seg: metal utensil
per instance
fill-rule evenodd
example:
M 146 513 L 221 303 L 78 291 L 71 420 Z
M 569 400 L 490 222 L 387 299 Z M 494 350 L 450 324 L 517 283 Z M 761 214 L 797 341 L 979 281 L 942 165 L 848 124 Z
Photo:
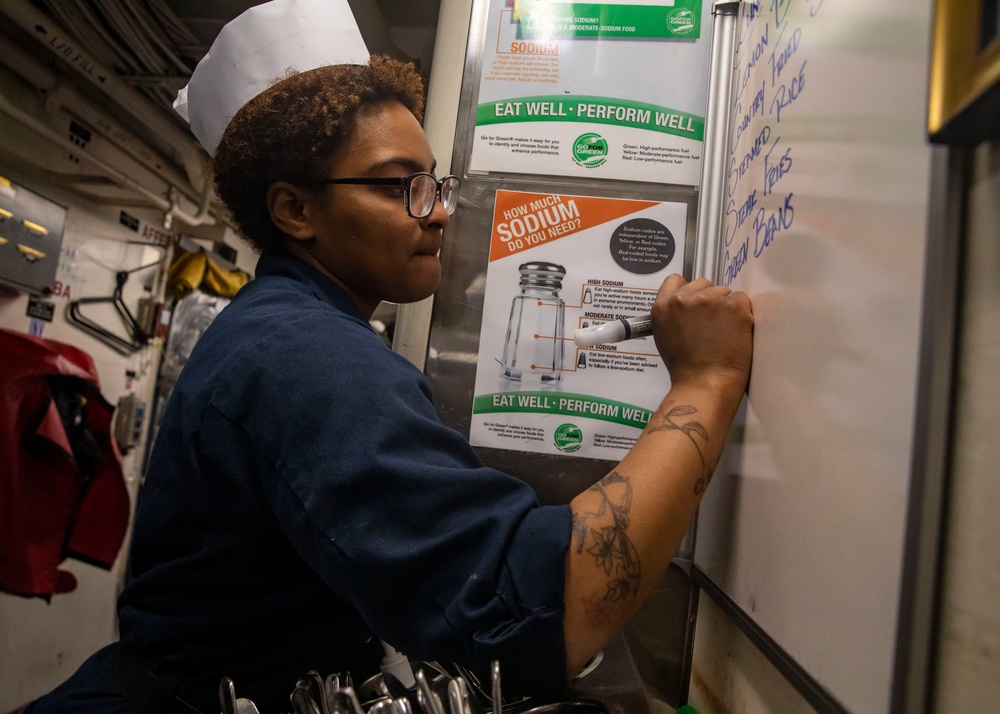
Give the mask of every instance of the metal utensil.
M 399 710 L 390 702 L 383 699 L 383 700 L 373 703 L 368 709 L 368 714 L 396 714 Z
M 225 676 L 220 680 L 219 693 L 219 699 L 221 710 L 223 714 L 237 714 L 237 707 L 234 683 L 230 677 Z
M 486 686 L 479 679 L 474 671 L 455 662 L 452 666 L 456 672 L 456 676 L 462 678 L 466 684 L 467 689 L 475 703 L 475 711 L 483 711 L 489 714 L 492 707 L 492 701 Z
M 392 700 L 395 710 L 397 714 L 414 714 L 413 708 L 409 700 L 405 698 L 396 698 Z
M 298 683 L 290 695 L 290 701 L 294 714 L 323 714 L 310 692 L 309 687 Z
M 491 664 L 491 688 L 492 710 L 493 714 L 502 714 L 502 694 L 501 685 L 500 664 L 498 660 L 494 660 Z
M 237 714 L 260 714 L 259 710 L 252 700 L 245 698 L 238 698 L 236 701 Z
M 331 714 L 326 688 L 326 684 L 323 678 L 317 671 L 311 670 L 303 677 L 298 680 L 297 687 L 303 687 L 321 714 Z
M 339 689 L 335 690 L 328 703 L 329 709 L 329 714 L 364 714 L 357 697 L 352 687 L 342 685 Z
M 449 700 L 450 714 L 472 714 L 471 706 L 468 689 L 465 680 L 460 676 L 449 681 L 448 686 L 448 696 Z
M 427 679 L 422 669 L 419 669 L 415 674 L 417 689 L 418 702 L 424 713 L 425 714 L 445 714 L 441 700 L 431 689 Z
M 340 688 L 340 677 L 339 673 L 331 673 L 326 678 L 324 682 L 324 690 L 329 700 L 332 692 Z

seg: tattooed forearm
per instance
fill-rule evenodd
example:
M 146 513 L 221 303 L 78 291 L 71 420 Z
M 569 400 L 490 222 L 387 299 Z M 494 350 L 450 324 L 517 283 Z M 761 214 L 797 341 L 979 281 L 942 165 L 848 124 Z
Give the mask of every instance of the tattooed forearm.
M 647 432 L 664 431 L 681 431 L 692 443 L 696 449 L 703 467 L 703 472 L 696 482 L 694 489 L 695 495 L 701 495 L 707 487 L 713 470 L 706 461 L 700 446 L 695 437 L 696 435 L 707 441 L 709 436 L 704 426 L 699 421 L 689 420 L 681 424 L 679 418 L 697 413 L 697 409 L 692 406 L 683 405 L 671 408 L 663 418 L 663 423 L 648 428 Z
M 696 414 L 697 408 L 690 406 L 675 406 L 669 410 L 663 419 L 663 423 L 649 427 L 648 432 L 677 430 L 685 434 L 695 447 L 703 465 L 707 465 L 702 451 L 693 434 L 697 434 L 707 441 L 709 437 L 706 429 L 700 422 L 692 420 L 687 421 L 682 424 L 677 421 L 680 417 Z
M 575 545 L 575 550 L 577 554 L 582 554 L 589 528 L 587 516 L 574 513 L 572 516 L 572 526 L 571 540 Z
M 693 492 L 696 496 L 700 496 L 706 489 L 713 475 L 713 470 L 707 470 L 696 480 Z
M 628 479 L 614 471 L 589 489 L 600 495 L 601 501 L 597 511 L 574 516 L 572 526 L 576 552 L 582 553 L 588 534 L 592 543 L 586 552 L 594 557 L 597 566 L 602 568 L 609 577 L 605 599 L 613 601 L 636 595 L 641 581 L 641 570 L 638 553 L 627 535 L 632 495 L 632 489 Z M 607 514 L 611 516 L 611 524 L 596 528 L 590 526 L 592 519 L 601 518 Z

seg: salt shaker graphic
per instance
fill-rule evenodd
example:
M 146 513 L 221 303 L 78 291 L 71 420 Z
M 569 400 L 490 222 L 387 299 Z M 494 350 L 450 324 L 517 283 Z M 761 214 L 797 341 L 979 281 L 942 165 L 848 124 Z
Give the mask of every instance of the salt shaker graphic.
M 555 384 L 562 380 L 564 345 L 563 341 L 565 308 L 563 299 L 559 295 L 566 272 L 563 266 L 548 262 L 535 261 L 520 265 L 520 292 L 512 301 L 503 355 L 501 375 L 507 379 L 524 383 Z

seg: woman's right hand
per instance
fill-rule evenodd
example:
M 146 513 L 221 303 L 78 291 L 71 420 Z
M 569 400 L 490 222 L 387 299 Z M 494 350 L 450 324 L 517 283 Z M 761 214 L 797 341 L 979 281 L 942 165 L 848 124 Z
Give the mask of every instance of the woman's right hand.
M 670 374 L 672 384 L 707 384 L 717 388 L 733 390 L 733 396 L 740 399 L 747 388 L 752 358 L 752 338 L 754 321 L 750 300 L 746 293 L 715 285 L 705 279 L 688 282 L 680 275 L 674 274 L 667 277 L 661 286 L 651 309 L 654 341 Z

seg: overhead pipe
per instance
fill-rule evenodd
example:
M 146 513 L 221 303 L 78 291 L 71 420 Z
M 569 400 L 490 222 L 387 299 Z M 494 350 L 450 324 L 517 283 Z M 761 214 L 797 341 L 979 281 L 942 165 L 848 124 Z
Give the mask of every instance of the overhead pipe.
M 193 187 L 204 187 L 208 181 L 204 152 L 190 134 L 169 119 L 161 108 L 118 77 L 115 72 L 105 67 L 86 51 L 74 36 L 26 0 L 0 0 L 0 11 L 58 58 L 128 111 L 131 115 L 149 128 L 152 134 L 162 142 L 162 148 L 175 153 L 185 170 Z
M 211 178 L 206 174 L 199 212 L 194 215 L 188 214 L 180 208 L 173 191 L 169 200 L 148 189 L 137 181 L 98 158 L 84 151 L 80 151 L 79 147 L 30 115 L 14 106 L 4 95 L 0 94 L 0 111 L 32 131 L 90 164 L 110 178 L 121 187 L 134 192 L 144 197 L 155 207 L 165 212 L 164 228 L 170 229 L 173 217 L 193 227 L 207 222 L 212 195 Z
M 0 56 L 0 61 L 30 84 L 44 93 L 47 105 L 52 104 L 64 109 L 165 181 L 176 186 L 191 200 L 196 203 L 201 202 L 201 197 L 180 172 L 173 168 L 170 162 L 149 147 L 146 142 L 138 137 L 129 129 L 113 118 L 74 88 L 63 82 L 57 72 L 40 62 L 23 49 L 15 45 L 8 45 Z

